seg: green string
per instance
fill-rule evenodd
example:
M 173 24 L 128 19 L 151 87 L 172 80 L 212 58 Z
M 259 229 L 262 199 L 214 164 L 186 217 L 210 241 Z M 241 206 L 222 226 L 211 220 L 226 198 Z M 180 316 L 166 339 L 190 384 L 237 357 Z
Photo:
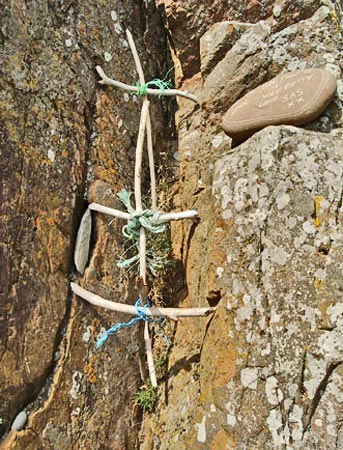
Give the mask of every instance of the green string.
M 160 212 L 147 209 L 141 212 L 136 212 L 131 203 L 130 199 L 131 193 L 123 189 L 116 195 L 123 204 L 131 215 L 126 225 L 122 229 L 123 235 L 129 240 L 134 241 L 134 246 L 138 253 L 132 257 L 126 258 L 121 257 L 120 261 L 117 264 L 118 267 L 128 269 L 137 264 L 139 257 L 139 246 L 138 244 L 140 236 L 140 228 L 143 227 L 150 232 L 155 234 L 164 232 L 167 227 L 167 223 L 163 223 L 159 224 L 158 221 L 162 213 Z M 151 251 L 146 251 L 146 262 L 147 266 L 154 275 L 165 265 L 165 259 L 156 255 Z
M 136 84 L 136 86 L 138 90 L 134 93 L 144 97 L 147 93 L 147 89 L 152 86 L 156 87 L 160 90 L 159 97 L 163 96 L 165 89 L 169 89 L 171 87 L 172 83 L 170 79 L 166 80 L 169 74 L 173 69 L 173 67 L 168 70 L 168 71 L 163 79 L 156 78 L 142 85 L 141 84 L 139 80 Z

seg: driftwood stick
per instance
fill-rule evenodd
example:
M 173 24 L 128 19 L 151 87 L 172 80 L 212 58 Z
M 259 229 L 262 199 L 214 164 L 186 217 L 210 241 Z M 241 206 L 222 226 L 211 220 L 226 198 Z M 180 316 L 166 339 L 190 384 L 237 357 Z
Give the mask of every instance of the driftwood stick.
M 139 88 L 136 86 L 132 86 L 122 82 L 112 79 L 108 77 L 100 66 L 96 66 L 96 70 L 101 79 L 98 84 L 109 85 L 114 86 L 121 89 L 132 92 L 138 92 Z M 196 103 L 199 103 L 198 99 L 192 94 L 188 93 L 188 91 L 183 91 L 175 89 L 165 89 L 162 93 L 160 89 L 147 88 L 147 94 L 151 95 L 164 96 L 178 96 L 186 98 Z
M 147 136 L 147 146 L 148 152 L 149 168 L 150 174 L 151 196 L 151 206 L 153 210 L 157 209 L 156 183 L 155 167 L 154 162 L 153 146 L 152 139 L 152 129 L 151 124 L 150 113 L 149 111 L 146 124 Z
M 105 214 L 113 216 L 120 219 L 124 219 L 129 220 L 130 216 L 130 214 L 119 210 L 104 206 L 100 204 L 94 202 L 89 205 L 89 209 Z
M 71 288 L 74 293 L 88 302 L 93 305 L 117 312 L 130 314 L 136 316 L 136 312 L 134 306 L 126 304 L 118 303 L 107 300 L 98 295 L 91 292 L 85 289 L 73 282 L 71 282 Z M 184 317 L 204 317 L 214 312 L 217 308 L 209 307 L 187 308 L 166 308 L 150 307 L 145 310 L 146 315 L 149 316 L 159 317 L 163 316 L 173 320 Z
M 193 210 L 187 210 L 185 211 L 168 213 L 164 214 L 161 215 L 158 220 L 158 223 L 162 223 L 174 220 L 175 221 L 183 219 L 195 219 L 199 217 L 199 215 L 197 211 Z
M 150 112 L 148 110 L 147 122 L 146 120 L 147 140 L 148 155 L 150 176 L 151 187 L 152 205 L 152 209 L 155 210 L 156 208 L 156 182 L 154 162 L 153 148 L 152 139 L 152 132 L 150 116 Z M 126 33 L 128 40 L 134 59 L 135 63 L 141 86 L 145 84 L 145 78 L 143 70 L 137 50 L 134 40 L 130 31 L 127 28 Z
M 152 387 L 156 388 L 157 387 L 157 383 L 156 374 L 154 363 L 152 352 L 152 343 L 149 331 L 149 325 L 147 321 L 144 324 L 144 339 L 146 351 L 148 369 L 149 373 L 149 375 Z
M 186 211 L 167 213 L 163 214 L 159 217 L 158 224 L 170 221 L 175 220 L 175 221 L 183 219 L 196 219 L 198 216 L 198 212 L 194 210 L 186 210 Z M 89 205 L 89 209 L 105 214 L 107 214 L 121 219 L 128 220 L 130 219 L 131 215 L 128 213 L 108 207 L 102 205 L 97 203 L 92 203 Z
M 145 129 L 150 130 L 150 136 L 147 137 L 147 141 L 151 144 L 149 149 L 148 147 L 150 175 L 151 173 L 151 158 L 153 162 L 153 155 L 150 118 L 149 109 L 149 102 L 146 96 L 145 97 L 142 108 L 140 125 L 136 150 L 135 173 L 135 189 L 136 211 L 140 212 L 142 210 L 141 189 L 141 180 L 142 160 L 144 140 L 144 135 Z M 149 374 L 152 386 L 156 389 L 157 383 L 153 358 L 151 340 L 149 332 L 149 326 L 147 322 L 144 323 L 144 340 L 146 352 Z M 139 251 L 140 262 L 139 265 L 140 275 L 143 281 L 143 283 L 146 287 L 146 232 L 143 226 L 140 228 Z M 127 28 L 126 32 L 131 50 L 133 55 L 141 86 L 145 85 L 145 79 L 143 70 L 134 40 L 130 31 Z M 145 301 L 144 295 L 140 291 L 140 297 L 141 301 Z M 150 126 L 148 128 L 148 121 Z
M 141 85 L 145 84 L 145 78 L 143 70 L 138 53 L 133 37 L 129 29 L 126 29 L 126 33 L 128 40 L 129 45 L 134 59 L 137 72 L 139 77 L 140 83 Z
M 135 170 L 134 181 L 135 179 L 134 185 L 136 209 L 137 213 L 142 211 L 141 181 L 142 163 L 143 152 L 144 138 L 147 118 L 149 105 L 149 100 L 144 100 L 142 107 L 139 129 L 136 148 L 136 153 Z

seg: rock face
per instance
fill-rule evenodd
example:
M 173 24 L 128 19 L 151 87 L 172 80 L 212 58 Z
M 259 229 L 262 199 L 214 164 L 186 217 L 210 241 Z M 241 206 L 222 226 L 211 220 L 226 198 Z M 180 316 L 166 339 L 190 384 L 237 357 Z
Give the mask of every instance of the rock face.
M 264 21 L 251 25 L 241 34 L 228 33 L 235 41 L 228 45 L 227 52 L 203 51 L 204 70 L 185 80 L 182 86 L 202 98 L 202 108 L 197 110 L 180 100 L 177 121 L 179 136 L 180 180 L 174 206 L 196 208 L 200 214 L 200 222 L 192 227 L 188 224 L 174 224 L 172 232 L 174 255 L 182 261 L 187 282 L 187 296 L 179 305 L 218 305 L 215 316 L 204 320 L 179 322 L 174 333 L 174 345 L 168 357 L 166 374 L 154 415 L 146 417 L 141 440 L 141 449 L 267 450 L 331 448 L 339 450 L 343 442 L 340 424 L 340 405 L 343 397 L 341 288 L 342 252 L 342 155 L 342 73 L 339 66 L 342 38 L 339 26 L 339 4 L 321 7 L 320 2 L 297 2 L 297 7 L 311 12 L 307 17 L 279 14 L 279 9 Z M 230 138 L 221 131 L 221 117 L 238 99 L 282 72 L 323 67 L 337 79 L 337 92 L 332 103 L 319 119 L 304 127 L 278 126 L 265 128 L 232 150 Z M 216 26 L 207 30 L 213 37 L 214 48 L 220 48 L 216 35 Z M 295 1 L 276 4 L 284 11 L 295 6 Z M 179 21 L 178 34 L 183 35 L 182 25 Z M 224 12 L 221 21 L 228 20 Z
M 125 28 L 129 27 L 134 34 L 147 76 L 153 78 L 165 73 L 170 64 L 165 60 L 166 48 L 160 19 L 153 4 L 145 5 L 139 2 L 59 2 L 55 4 L 43 1 L 6 3 L 1 6 L 1 82 L 0 99 L 1 173 L 0 206 L 1 210 L 0 369 L 0 434 L 3 438 L 0 447 L 6 449 L 110 449 L 135 448 L 138 426 L 132 399 L 140 384 L 137 354 L 137 331 L 120 335 L 100 351 L 95 350 L 96 336 L 105 328 L 122 319 L 87 306 L 70 295 L 69 281 L 78 277 L 72 264 L 76 233 L 87 202 L 98 201 L 116 207 L 115 194 L 123 187 L 130 189 L 133 175 L 134 146 L 138 124 L 139 99 L 98 86 L 95 66 L 100 63 L 109 74 L 132 84 L 138 79 L 125 36 Z M 127 274 L 120 277 L 115 261 L 122 250 L 120 234 L 121 225 L 94 214 L 91 260 L 80 283 L 107 298 L 130 302 L 137 298 Z M 156 102 L 152 113 L 157 150 L 160 142 L 169 141 L 160 134 L 167 129 L 162 107 Z M 15 417 L 24 410 L 28 413 L 27 426 L 21 431 L 7 434 Z M 152 32 L 155 40 L 144 42 Z
M 205 2 L 155 1 L 160 17 L 152 1 L 78 2 L 12 2 L 1 7 L 1 200 L 2 216 L 1 239 L 0 410 L 1 450 L 135 449 L 288 450 L 340 449 L 343 445 L 341 426 L 341 404 L 343 399 L 342 346 L 342 159 L 342 41 L 339 2 L 312 0 L 265 2 Z M 197 209 L 201 221 L 172 224 L 174 266 L 164 281 L 164 290 L 177 306 L 218 306 L 214 316 L 177 322 L 166 331 L 173 344 L 160 361 L 159 386 L 155 410 L 142 416 L 131 400 L 141 384 L 138 367 L 138 329 L 111 336 L 111 342 L 95 351 L 95 341 L 103 329 L 128 318 L 96 309 L 69 295 L 70 279 L 106 298 L 132 303 L 137 296 L 132 279 L 118 270 L 115 262 L 122 251 L 121 223 L 93 213 L 91 256 L 82 278 L 75 273 L 72 258 L 77 230 L 88 201 L 119 208 L 115 195 L 121 188 L 132 189 L 133 164 L 140 100 L 110 88 L 97 86 L 94 68 L 98 63 L 116 79 L 134 83 L 137 77 L 123 31 L 127 26 L 133 31 L 148 79 L 162 76 L 169 68 L 166 34 L 170 39 L 178 83 L 198 96 L 201 108 L 181 98 L 176 116 L 179 177 L 167 195 L 160 184 L 161 198 L 175 210 Z M 337 94 L 321 117 L 304 127 L 277 126 L 264 128 L 233 150 L 230 139 L 221 129 L 221 118 L 228 108 L 250 91 L 285 71 L 324 68 L 337 79 Z M 160 176 L 165 178 L 174 150 L 173 103 L 153 101 L 152 119 Z M 14 420 L 24 410 L 28 420 L 22 431 L 9 431 Z M 226 27 L 228 36 L 218 39 L 219 22 L 244 23 Z M 206 45 L 200 55 L 200 39 L 206 31 Z
M 326 71 L 319 69 L 306 69 L 291 72 L 278 76 L 248 93 L 234 104 L 226 113 L 223 118 L 223 130 L 231 137 L 236 140 L 244 140 L 255 132 L 269 125 L 287 124 L 294 125 L 303 125 L 317 118 L 325 109 L 335 95 L 337 86 L 335 77 Z

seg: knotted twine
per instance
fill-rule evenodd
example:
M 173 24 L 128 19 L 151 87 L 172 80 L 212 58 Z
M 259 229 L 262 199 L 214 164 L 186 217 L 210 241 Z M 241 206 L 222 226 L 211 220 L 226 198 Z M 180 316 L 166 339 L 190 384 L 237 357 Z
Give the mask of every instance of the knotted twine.
M 139 260 L 139 248 L 140 228 L 143 227 L 148 231 L 155 234 L 164 232 L 167 226 L 167 223 L 158 223 L 159 219 L 162 214 L 161 212 L 148 209 L 137 212 L 130 203 L 130 193 L 124 189 L 116 195 L 130 213 L 130 217 L 127 224 L 123 226 L 122 231 L 123 235 L 129 240 L 133 240 L 138 253 L 132 257 L 128 258 L 123 258 L 117 263 L 117 267 L 129 269 Z M 150 271 L 155 275 L 157 271 L 163 267 L 164 263 L 164 258 L 156 256 L 151 250 L 147 250 L 146 255 L 146 264 Z
M 135 302 L 134 309 L 135 307 L 136 316 L 129 321 L 124 323 L 120 322 L 117 323 L 113 326 L 104 332 L 101 337 L 97 341 L 96 348 L 99 348 L 108 338 L 112 334 L 113 334 L 123 327 L 128 328 L 134 324 L 138 321 L 142 320 L 150 322 L 155 319 L 146 315 L 146 309 L 150 306 L 149 301 L 141 307 L 140 304 L 140 298 Z
M 171 79 L 167 80 L 166 79 L 170 73 L 174 68 L 175 67 L 171 67 L 168 71 L 163 79 L 156 78 L 142 85 L 141 85 L 140 81 L 137 81 L 136 86 L 138 90 L 134 94 L 138 95 L 143 96 L 147 95 L 147 89 L 152 86 L 153 86 L 157 87 L 160 91 L 160 92 L 158 96 L 160 99 L 164 94 L 165 89 L 169 89 L 171 87 L 172 83 Z

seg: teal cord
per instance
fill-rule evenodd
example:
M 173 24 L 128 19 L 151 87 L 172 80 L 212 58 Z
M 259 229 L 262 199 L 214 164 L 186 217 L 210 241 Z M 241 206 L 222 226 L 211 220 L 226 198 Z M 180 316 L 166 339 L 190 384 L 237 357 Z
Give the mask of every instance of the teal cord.
M 159 97 L 163 96 L 165 90 L 171 88 L 172 83 L 171 79 L 167 80 L 169 73 L 173 70 L 173 66 L 171 69 L 169 69 L 167 73 L 163 79 L 156 78 L 142 85 L 141 84 L 139 80 L 136 84 L 137 90 L 136 94 L 140 95 L 141 96 L 145 96 L 147 93 L 147 89 L 150 87 L 154 86 L 158 89 L 160 90 Z
M 139 248 L 140 228 L 143 227 L 148 231 L 154 234 L 163 233 L 167 227 L 167 223 L 157 223 L 162 213 L 160 212 L 147 209 L 141 212 L 136 212 L 133 207 L 130 200 L 131 193 L 123 189 L 116 195 L 123 204 L 131 215 L 126 225 L 123 226 L 122 231 L 123 235 L 129 240 L 133 241 L 134 243 L 133 247 L 137 249 L 137 254 L 129 258 L 121 258 L 117 264 L 118 267 L 128 269 L 136 265 L 139 260 Z M 164 267 L 165 263 L 165 259 L 154 254 L 153 252 L 148 250 L 146 254 L 146 261 L 147 267 L 155 276 L 158 271 Z

